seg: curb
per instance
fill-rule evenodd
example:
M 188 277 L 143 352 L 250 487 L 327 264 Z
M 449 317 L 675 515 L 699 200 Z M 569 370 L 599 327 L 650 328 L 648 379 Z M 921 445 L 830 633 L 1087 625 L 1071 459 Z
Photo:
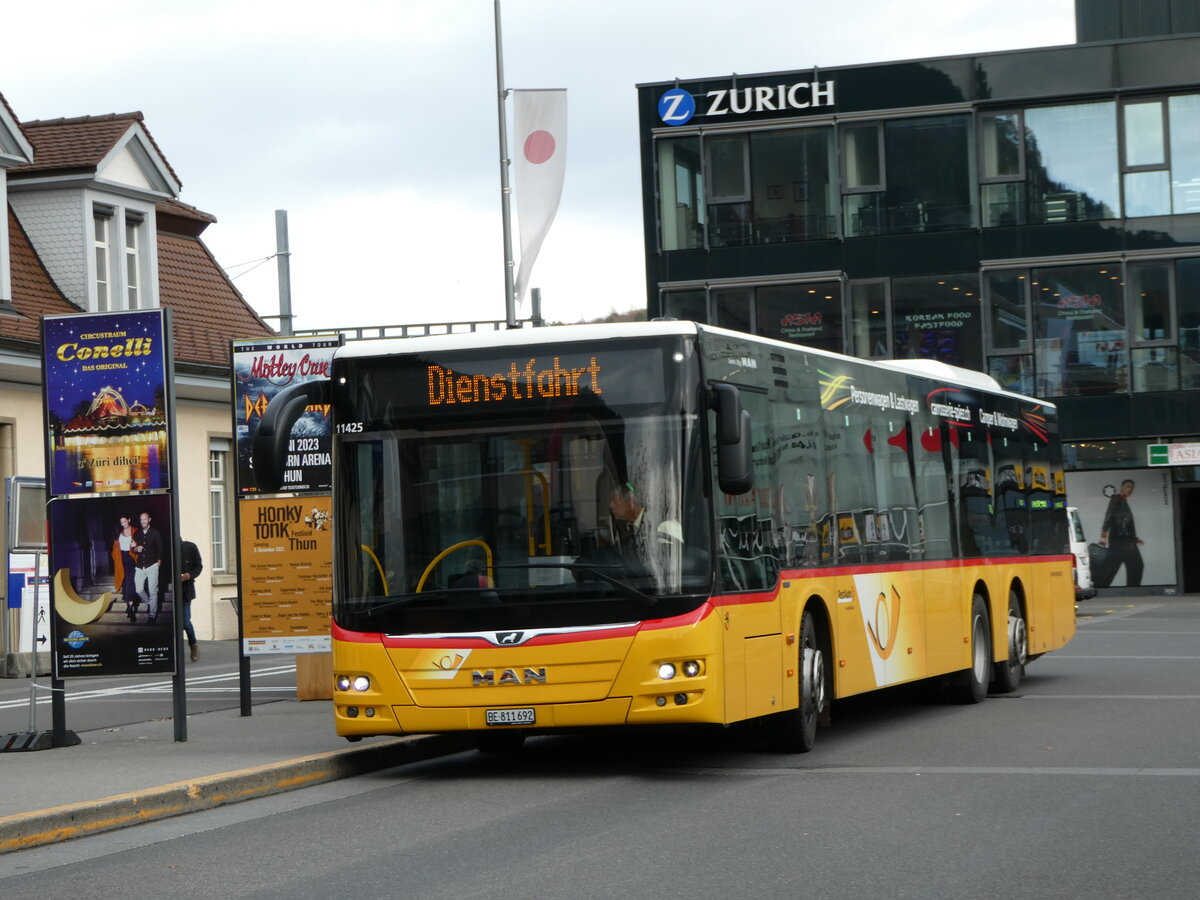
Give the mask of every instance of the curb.
M 205 777 L 74 804 L 0 818 L 0 854 L 86 836 L 337 780 L 464 750 L 469 746 L 459 735 L 431 735 L 393 739 L 362 748 L 333 751 Z

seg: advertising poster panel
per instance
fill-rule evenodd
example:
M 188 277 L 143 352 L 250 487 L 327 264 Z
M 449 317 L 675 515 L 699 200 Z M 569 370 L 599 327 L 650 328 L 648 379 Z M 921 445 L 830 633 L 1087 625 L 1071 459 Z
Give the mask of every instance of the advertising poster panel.
M 174 540 L 170 494 L 140 495 L 121 494 L 84 499 L 55 500 L 50 503 L 50 579 L 54 611 L 51 617 L 54 677 L 173 673 L 176 599 L 173 595 L 172 550 Z
M 1091 572 L 1094 585 L 1099 588 L 1173 585 L 1177 582 L 1174 522 L 1170 469 L 1117 469 L 1096 471 L 1071 471 L 1067 473 L 1068 503 L 1078 509 L 1091 555 Z M 1106 547 L 1096 550 L 1104 535 Z
M 233 341 L 234 434 L 236 438 L 239 494 L 244 495 L 259 493 L 311 493 L 331 490 L 331 450 L 332 434 L 329 403 L 324 399 L 334 350 L 343 343 L 340 335 L 305 338 L 285 338 L 267 341 Z
M 58 495 L 169 489 L 167 393 L 163 309 L 51 317 L 43 319 L 43 343 L 47 428 L 50 451 L 49 492 Z
M 242 620 L 244 654 L 330 652 L 332 581 L 331 499 L 325 495 L 281 498 L 246 498 L 240 501 Z

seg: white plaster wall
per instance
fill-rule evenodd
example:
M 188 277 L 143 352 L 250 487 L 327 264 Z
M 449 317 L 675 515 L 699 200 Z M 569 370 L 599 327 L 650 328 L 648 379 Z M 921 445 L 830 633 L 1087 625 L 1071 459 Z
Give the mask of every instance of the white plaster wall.
M 0 417 L 13 424 L 14 463 L 12 472 L 2 474 L 39 478 L 44 477 L 44 458 L 45 452 L 41 385 L 18 385 L 10 383 L 0 383 Z
M 192 605 L 192 620 L 199 640 L 224 640 L 237 638 L 237 621 L 235 609 L 230 599 L 237 596 L 236 574 L 213 572 L 212 565 L 209 495 L 209 443 L 211 438 L 232 439 L 232 414 L 230 405 L 179 400 L 176 412 L 178 433 L 177 444 L 179 483 L 179 518 L 182 538 L 194 542 L 200 551 L 205 568 L 197 583 L 197 596 Z M 229 560 L 231 568 L 235 563 L 234 532 L 230 526 Z M 232 482 L 226 489 L 232 493 Z M 228 512 L 232 516 L 232 503 Z
M 86 261 L 92 252 L 92 241 L 84 231 L 84 193 L 82 189 L 63 189 L 29 192 L 10 192 L 9 201 L 49 273 L 69 300 L 82 308 L 87 309 L 88 281 Z M 92 218 L 89 214 L 85 219 L 89 224 Z

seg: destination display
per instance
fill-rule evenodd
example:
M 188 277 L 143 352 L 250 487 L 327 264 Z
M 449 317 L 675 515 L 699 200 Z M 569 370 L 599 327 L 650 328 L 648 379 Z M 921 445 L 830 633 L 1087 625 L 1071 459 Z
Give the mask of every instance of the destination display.
M 349 391 L 363 421 L 338 421 L 338 433 L 354 433 L 366 427 L 385 427 L 408 414 L 427 412 L 445 415 L 471 408 L 510 412 L 543 410 L 577 404 L 597 411 L 631 403 L 661 403 L 672 380 L 664 377 L 664 355 L 661 347 L 576 352 L 567 347 L 527 348 L 520 356 L 474 358 L 460 353 L 434 359 L 425 356 L 389 361 L 385 368 L 376 361 L 363 364 L 349 358 L 334 391 Z

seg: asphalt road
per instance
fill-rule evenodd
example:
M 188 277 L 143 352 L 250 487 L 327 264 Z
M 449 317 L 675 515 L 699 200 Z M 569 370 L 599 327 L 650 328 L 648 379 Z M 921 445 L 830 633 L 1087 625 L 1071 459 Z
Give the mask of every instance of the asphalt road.
M 154 824 L 0 858 L 0 894 L 7 899 L 75 895 L 133 898 L 169 895 L 290 898 L 367 897 L 471 898 L 552 897 L 948 897 L 1192 898 L 1200 875 L 1196 820 L 1200 802 L 1200 597 L 1088 602 L 1077 637 L 1067 648 L 1033 663 L 1019 693 L 971 707 L 946 704 L 926 690 L 904 689 L 840 703 L 812 754 L 789 756 L 766 753 L 752 729 L 611 732 L 534 739 L 514 757 L 464 753 Z

